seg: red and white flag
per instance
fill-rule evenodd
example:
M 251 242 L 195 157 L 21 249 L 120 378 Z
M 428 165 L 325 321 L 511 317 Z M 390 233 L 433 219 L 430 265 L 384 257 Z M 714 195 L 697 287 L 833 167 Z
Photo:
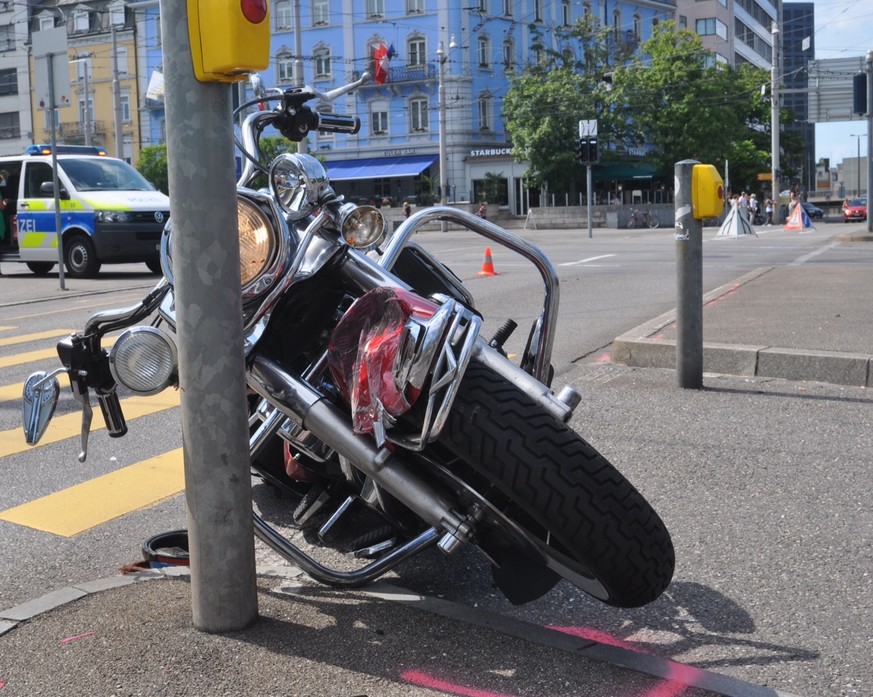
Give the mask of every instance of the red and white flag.
M 374 51 L 374 72 L 375 70 L 374 81 L 378 84 L 383 84 L 387 81 L 390 58 L 389 52 L 384 44 L 380 44 Z

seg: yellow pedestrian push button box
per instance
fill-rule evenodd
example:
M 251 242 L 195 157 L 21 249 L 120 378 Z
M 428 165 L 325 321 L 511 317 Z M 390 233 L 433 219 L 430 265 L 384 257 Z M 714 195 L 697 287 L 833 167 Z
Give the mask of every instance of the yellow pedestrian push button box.
M 717 217 L 723 213 L 725 200 L 723 181 L 715 166 L 707 164 L 694 164 L 692 171 L 692 213 L 694 218 L 699 220 Z
M 249 73 L 264 70 L 268 67 L 270 50 L 270 24 L 267 0 L 187 0 L 190 42 L 195 76 L 200 82 L 235 82 L 244 80 Z

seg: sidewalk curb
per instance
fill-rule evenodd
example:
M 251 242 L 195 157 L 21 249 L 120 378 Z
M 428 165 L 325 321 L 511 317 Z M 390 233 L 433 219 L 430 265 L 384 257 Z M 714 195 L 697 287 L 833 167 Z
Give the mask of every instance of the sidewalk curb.
M 873 354 L 794 349 L 770 346 L 710 343 L 703 342 L 703 367 L 705 372 L 745 376 L 751 376 L 823 382 L 834 384 L 873 387 Z M 635 367 L 676 368 L 676 342 L 659 336 L 663 330 L 676 322 L 676 308 L 636 327 L 614 339 L 611 355 L 613 362 Z M 704 306 L 724 296 L 735 292 L 742 286 L 766 274 L 776 267 L 761 267 L 711 291 L 703 296 Z

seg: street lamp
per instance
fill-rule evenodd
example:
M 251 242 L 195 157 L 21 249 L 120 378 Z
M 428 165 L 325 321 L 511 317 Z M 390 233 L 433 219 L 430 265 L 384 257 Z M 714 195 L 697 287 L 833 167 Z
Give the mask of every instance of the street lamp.
M 445 90 L 444 84 L 445 70 L 445 64 L 447 59 L 447 55 L 444 49 L 442 40 L 440 40 L 437 51 L 437 56 L 439 64 L 438 81 L 439 139 L 439 170 L 440 192 L 440 205 L 446 205 L 447 201 L 447 160 L 446 127 Z
M 860 177 L 860 169 L 861 165 L 860 158 L 860 138 L 866 136 L 866 134 L 850 134 L 850 137 L 857 137 L 857 149 L 856 172 L 856 182 L 857 186 L 856 191 L 856 196 L 861 196 Z

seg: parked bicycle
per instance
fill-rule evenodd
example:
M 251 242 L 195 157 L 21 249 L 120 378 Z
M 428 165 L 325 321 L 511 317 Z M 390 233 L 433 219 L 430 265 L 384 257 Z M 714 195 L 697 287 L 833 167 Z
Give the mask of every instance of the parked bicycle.
M 659 228 L 661 224 L 659 217 L 649 210 L 643 211 L 636 209 L 631 209 L 631 214 L 628 220 L 627 228 L 646 227 L 652 229 Z

